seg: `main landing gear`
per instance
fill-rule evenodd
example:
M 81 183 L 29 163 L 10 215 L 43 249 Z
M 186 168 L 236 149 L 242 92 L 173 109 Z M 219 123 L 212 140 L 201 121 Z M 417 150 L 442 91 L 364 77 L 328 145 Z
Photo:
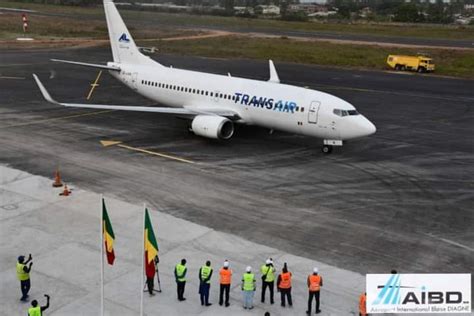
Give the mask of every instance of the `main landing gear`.
M 342 146 L 343 144 L 342 140 L 324 140 L 324 144 L 322 148 L 322 152 L 325 154 L 329 154 L 332 152 L 333 148 L 333 146 Z

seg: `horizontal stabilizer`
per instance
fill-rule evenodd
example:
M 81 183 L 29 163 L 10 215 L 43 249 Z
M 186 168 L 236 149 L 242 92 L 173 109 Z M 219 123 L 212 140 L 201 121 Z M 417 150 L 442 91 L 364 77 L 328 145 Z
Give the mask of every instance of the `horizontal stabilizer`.
M 94 68 L 104 69 L 107 70 L 118 71 L 122 70 L 118 67 L 105 65 L 87 63 L 72 61 L 62 60 L 56 59 L 51 59 L 51 61 L 65 63 L 77 65 Z

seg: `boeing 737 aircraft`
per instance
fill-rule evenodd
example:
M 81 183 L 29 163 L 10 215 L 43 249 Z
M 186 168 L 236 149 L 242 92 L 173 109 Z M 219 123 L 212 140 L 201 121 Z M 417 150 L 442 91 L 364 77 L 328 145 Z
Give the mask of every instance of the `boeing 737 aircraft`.
M 141 53 L 135 43 L 113 2 L 109 0 L 103 0 L 113 57 L 113 61 L 103 65 L 61 60 L 54 61 L 108 70 L 110 74 L 141 95 L 170 107 L 154 107 L 62 103 L 55 101 L 49 94 L 37 76 L 33 75 L 45 99 L 50 102 L 68 107 L 150 112 L 170 114 L 187 117 L 191 120 L 191 128 L 195 135 L 217 139 L 230 139 L 234 132 L 234 124 L 245 124 L 261 126 L 270 129 L 316 137 L 324 140 L 322 149 L 324 153 L 331 153 L 333 146 L 341 146 L 345 140 L 359 138 L 373 134 L 376 130 L 375 126 L 349 103 L 332 95 L 314 90 L 280 83 L 278 75 L 272 61 L 269 61 L 270 77 L 269 81 L 261 81 L 178 69 L 164 66 Z

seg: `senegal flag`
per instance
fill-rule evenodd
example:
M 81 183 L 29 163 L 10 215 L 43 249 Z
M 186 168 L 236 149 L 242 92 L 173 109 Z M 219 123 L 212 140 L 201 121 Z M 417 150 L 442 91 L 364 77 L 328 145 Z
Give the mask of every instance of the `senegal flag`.
M 158 253 L 158 247 L 157 243 L 151 222 L 147 209 L 145 209 L 144 238 L 145 241 L 144 246 L 145 265 L 146 273 L 147 277 L 153 277 L 155 272 L 155 267 L 154 260 Z
M 107 213 L 107 211 L 104 199 L 102 199 L 102 217 L 103 237 L 107 256 L 107 260 L 108 264 L 113 265 L 115 258 L 115 256 L 113 246 L 115 237 L 111 223 Z

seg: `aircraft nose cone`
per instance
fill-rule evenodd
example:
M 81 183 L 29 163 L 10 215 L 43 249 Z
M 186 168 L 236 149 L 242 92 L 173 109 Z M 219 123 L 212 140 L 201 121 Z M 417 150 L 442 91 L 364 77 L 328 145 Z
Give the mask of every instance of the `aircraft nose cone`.
M 366 124 L 364 126 L 366 136 L 368 136 L 374 134 L 376 131 L 376 127 L 373 123 L 366 119 Z

